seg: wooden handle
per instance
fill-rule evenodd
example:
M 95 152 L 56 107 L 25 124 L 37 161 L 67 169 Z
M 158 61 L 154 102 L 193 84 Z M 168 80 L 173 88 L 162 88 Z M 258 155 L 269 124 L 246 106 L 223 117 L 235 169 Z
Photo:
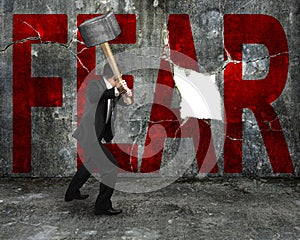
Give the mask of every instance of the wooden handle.
M 121 82 L 123 79 L 116 62 L 110 47 L 108 43 L 109 42 L 107 42 L 100 44 L 100 45 L 105 56 L 114 74 L 114 75 L 118 82 Z M 132 103 L 132 98 L 128 96 L 124 93 L 122 94 L 123 100 L 127 105 L 131 105 Z

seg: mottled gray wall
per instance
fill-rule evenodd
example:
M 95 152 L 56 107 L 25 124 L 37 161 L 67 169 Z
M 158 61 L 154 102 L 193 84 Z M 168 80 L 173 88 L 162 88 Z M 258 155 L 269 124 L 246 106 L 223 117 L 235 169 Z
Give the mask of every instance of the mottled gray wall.
M 213 1 L 209 0 L 169 0 L 140 1 L 136 0 L 104 1 L 100 5 L 95 1 L 74 0 L 68 1 L 22 0 L 0 0 L 0 19 L 1 23 L 0 36 L 0 132 L 1 145 L 0 154 L 0 176 L 45 176 L 49 177 L 70 176 L 76 168 L 76 143 L 71 135 L 76 125 L 76 53 L 76 19 L 78 14 L 89 13 L 95 13 L 98 6 L 98 14 L 106 10 L 105 2 L 110 2 L 110 7 L 118 14 L 134 13 L 137 18 L 137 41 L 135 45 L 113 45 L 113 51 L 117 53 L 138 47 L 162 47 L 162 27 L 169 14 L 177 13 L 189 14 L 200 71 L 211 73 L 217 73 L 217 83 L 222 96 L 223 93 L 223 77 L 222 66 L 224 62 L 223 55 L 223 15 L 228 14 L 264 14 L 273 16 L 283 25 L 288 41 L 290 62 L 288 79 L 282 95 L 272 104 L 278 115 L 289 149 L 295 169 L 295 176 L 299 176 L 300 172 L 299 153 L 300 153 L 299 124 L 300 97 L 299 68 L 299 31 L 300 27 L 299 14 L 299 0 L 293 0 L 266 1 L 252 0 L 242 1 L 226 0 Z M 32 108 L 32 172 L 28 174 L 12 174 L 12 59 L 12 14 L 28 14 L 49 14 L 60 13 L 68 15 L 69 33 L 70 44 L 66 47 L 59 44 L 36 45 L 32 46 L 32 76 L 59 76 L 63 78 L 63 106 L 58 108 Z M 257 176 L 262 177 L 275 176 L 272 171 L 261 135 L 252 112 L 244 109 L 243 136 L 243 174 L 247 176 Z M 145 135 L 150 108 L 142 103 L 149 103 L 153 98 L 153 91 L 158 71 L 150 70 L 141 70 L 134 73 L 135 81 L 135 96 L 141 103 L 134 105 L 136 112 L 136 118 L 144 120 L 135 123 L 132 118 L 132 130 L 140 147 L 139 151 L 141 154 Z M 244 46 L 243 57 L 245 61 L 249 60 L 261 59 L 257 65 L 244 63 L 243 68 L 244 79 L 263 78 L 268 70 L 267 50 L 262 46 Z M 218 149 L 219 175 L 223 176 L 223 151 L 221 145 Z M 146 81 L 154 86 L 150 89 L 145 93 L 138 87 Z M 196 164 L 191 166 L 186 175 L 192 177 L 196 175 Z M 168 147 L 164 155 L 166 159 L 172 154 L 172 147 L 166 143 Z M 103 54 L 98 50 L 97 55 L 98 61 L 103 61 Z M 185 144 L 189 149 L 191 144 Z

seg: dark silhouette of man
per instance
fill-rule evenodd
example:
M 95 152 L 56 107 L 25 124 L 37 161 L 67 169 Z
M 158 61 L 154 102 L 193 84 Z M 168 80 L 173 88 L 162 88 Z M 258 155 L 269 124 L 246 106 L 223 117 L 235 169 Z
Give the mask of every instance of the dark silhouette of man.
M 85 161 L 77 171 L 70 183 L 65 195 L 65 201 L 68 202 L 74 199 L 81 200 L 88 198 L 88 194 L 81 194 L 79 190 L 89 178 L 92 171 L 96 168 L 98 169 L 101 177 L 100 191 L 95 204 L 95 215 L 114 215 L 122 213 L 122 209 L 114 209 L 112 206 L 111 197 L 113 193 L 118 171 L 118 164 L 116 159 L 102 143 L 102 138 L 107 142 L 111 142 L 114 134 L 113 123 L 113 116 L 116 111 L 115 106 L 117 102 L 122 105 L 126 105 L 120 95 L 125 94 L 131 98 L 132 93 L 123 79 L 118 85 L 109 64 L 105 64 L 103 71 L 103 76 L 99 81 L 93 80 L 88 83 L 86 90 L 86 101 L 84 113 L 80 124 L 73 135 L 78 141 L 84 152 Z

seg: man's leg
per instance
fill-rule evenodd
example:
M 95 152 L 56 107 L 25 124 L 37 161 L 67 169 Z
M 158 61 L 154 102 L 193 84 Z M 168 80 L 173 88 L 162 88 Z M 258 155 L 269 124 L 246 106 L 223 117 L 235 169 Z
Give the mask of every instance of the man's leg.
M 103 183 L 100 183 L 100 189 L 99 194 L 96 201 L 95 205 L 95 209 L 98 210 L 104 210 L 108 209 L 112 207 L 111 198 L 114 190 L 112 187 L 108 186 Z
M 116 181 L 118 172 L 118 165 L 117 161 L 107 148 L 105 148 L 100 142 L 100 146 L 108 159 L 101 161 L 101 168 L 99 169 L 101 177 L 100 190 L 100 191 L 95 204 L 95 215 L 102 214 L 115 215 L 120 213 L 123 211 L 114 209 L 112 207 L 111 199 Z M 113 163 L 113 167 L 112 165 L 111 163 Z
M 71 201 L 74 199 L 83 200 L 81 199 L 85 199 L 90 195 L 81 195 L 80 190 L 79 190 L 89 178 L 91 174 L 90 173 L 85 167 L 83 163 L 82 166 L 78 169 L 76 173 L 73 177 L 66 192 L 65 197 L 65 201 Z

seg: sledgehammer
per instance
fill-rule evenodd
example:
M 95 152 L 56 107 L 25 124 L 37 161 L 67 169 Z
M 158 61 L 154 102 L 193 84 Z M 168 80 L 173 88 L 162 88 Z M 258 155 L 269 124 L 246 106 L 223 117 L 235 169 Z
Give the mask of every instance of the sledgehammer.
M 121 32 L 121 30 L 113 12 L 108 12 L 107 14 L 88 20 L 83 23 L 79 26 L 79 30 L 85 44 L 88 48 L 93 46 L 100 45 L 105 56 L 112 70 L 117 81 L 117 86 L 120 86 L 120 81 L 123 80 L 120 72 L 110 47 L 108 41 L 115 39 Z M 132 104 L 132 98 L 126 95 L 127 94 L 122 94 L 124 102 L 128 105 Z

